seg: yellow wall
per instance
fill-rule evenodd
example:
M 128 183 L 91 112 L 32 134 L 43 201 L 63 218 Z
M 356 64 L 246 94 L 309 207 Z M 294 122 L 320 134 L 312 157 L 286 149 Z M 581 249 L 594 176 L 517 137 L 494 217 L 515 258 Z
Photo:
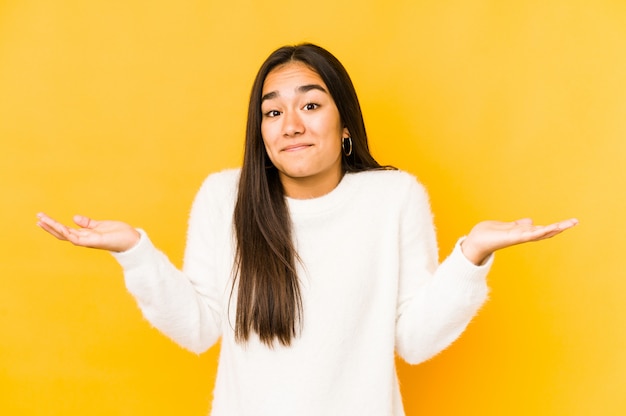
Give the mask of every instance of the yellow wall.
M 124 220 L 148 230 L 156 243 L 179 265 L 182 256 L 187 212 L 196 189 L 207 173 L 239 164 L 248 92 L 258 65 L 276 46 L 308 40 L 333 50 L 352 74 L 362 102 L 376 158 L 417 174 L 431 193 L 443 256 L 473 223 L 486 218 L 509 220 L 528 215 L 543 223 L 577 215 L 582 224 L 562 238 L 501 252 L 490 276 L 492 298 L 458 343 L 431 361 L 417 367 L 399 366 L 408 415 L 626 415 L 626 276 L 621 266 L 626 220 L 626 5 L 622 0 L 452 1 L 352 1 L 322 0 L 317 2 L 203 1 L 154 2 L 133 0 L 81 1 L 3 0 L 0 4 L 0 182 L 2 231 L 0 241 L 0 415 L 202 415 L 208 412 L 216 364 L 217 348 L 198 357 L 184 351 L 150 328 L 125 290 L 119 267 L 107 253 L 79 249 L 55 242 L 36 227 L 34 213 L 43 210 L 68 222 L 74 213 Z

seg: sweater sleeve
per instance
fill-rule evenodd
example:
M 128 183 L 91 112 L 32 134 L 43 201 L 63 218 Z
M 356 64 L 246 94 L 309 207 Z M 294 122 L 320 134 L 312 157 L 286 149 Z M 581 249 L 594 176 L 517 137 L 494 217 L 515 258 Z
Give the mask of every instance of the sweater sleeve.
M 429 359 L 447 347 L 458 338 L 486 300 L 488 293 L 486 277 L 493 261 L 493 255 L 481 266 L 474 265 L 463 254 L 460 247 L 461 238 L 457 243 L 450 255 L 438 266 L 438 261 L 436 237 L 427 195 L 422 186 L 415 182 L 411 191 L 407 193 L 405 209 L 402 215 L 399 289 L 396 328 L 396 349 L 400 356 L 409 363 L 416 364 Z
M 194 353 L 200 353 L 211 347 L 221 335 L 221 317 L 222 307 L 221 292 L 217 289 L 216 276 L 215 252 L 217 244 L 211 232 L 211 227 L 215 225 L 215 217 L 220 215 L 211 206 L 207 181 L 195 198 L 190 215 L 184 266 L 182 271 L 176 268 L 164 254 L 156 248 L 143 230 L 139 230 L 141 237 L 137 245 L 128 251 L 120 253 L 112 253 L 123 269 L 127 288 L 134 297 L 145 318 L 155 327 L 178 344 Z

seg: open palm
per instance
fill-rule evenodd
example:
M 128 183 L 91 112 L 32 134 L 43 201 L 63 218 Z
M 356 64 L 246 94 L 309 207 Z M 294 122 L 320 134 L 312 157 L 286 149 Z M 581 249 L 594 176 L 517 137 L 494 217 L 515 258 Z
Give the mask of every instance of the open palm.
M 481 264 L 490 254 L 497 250 L 515 245 L 533 241 L 538 241 L 552 237 L 574 226 L 579 222 L 575 219 L 570 219 L 544 226 L 538 225 L 534 225 L 531 219 L 526 218 L 511 222 L 489 221 L 484 221 L 477 224 L 471 231 L 463 242 L 462 247 L 463 251 L 467 258 L 477 264 Z
M 73 220 L 79 228 L 73 228 L 65 225 L 42 213 L 37 214 L 38 221 L 37 225 L 58 239 L 69 242 L 77 246 L 87 247 L 119 252 L 125 251 L 131 248 L 136 244 L 140 237 L 139 232 L 128 224 L 118 221 L 100 221 L 94 220 L 88 217 L 78 215 L 74 216 Z

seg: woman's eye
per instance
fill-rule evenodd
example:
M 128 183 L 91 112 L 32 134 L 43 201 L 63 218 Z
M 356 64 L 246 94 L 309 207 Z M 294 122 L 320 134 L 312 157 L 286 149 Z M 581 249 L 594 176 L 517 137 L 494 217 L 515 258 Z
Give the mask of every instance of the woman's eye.
M 307 103 L 304 107 L 305 110 L 313 110 L 319 107 L 319 104 L 313 103 Z
M 275 117 L 281 114 L 280 113 L 278 110 L 271 110 L 266 112 L 265 111 L 265 116 L 270 117 Z

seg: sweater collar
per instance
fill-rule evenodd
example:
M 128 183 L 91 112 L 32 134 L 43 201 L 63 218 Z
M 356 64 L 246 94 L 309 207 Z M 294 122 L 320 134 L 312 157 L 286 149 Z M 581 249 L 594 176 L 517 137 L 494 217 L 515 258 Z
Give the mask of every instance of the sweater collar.
M 299 216 L 305 216 L 321 214 L 325 212 L 331 211 L 343 205 L 344 201 L 349 199 L 356 189 L 356 174 L 347 172 L 336 187 L 328 193 L 319 197 L 308 199 L 298 199 L 285 197 L 292 217 Z

